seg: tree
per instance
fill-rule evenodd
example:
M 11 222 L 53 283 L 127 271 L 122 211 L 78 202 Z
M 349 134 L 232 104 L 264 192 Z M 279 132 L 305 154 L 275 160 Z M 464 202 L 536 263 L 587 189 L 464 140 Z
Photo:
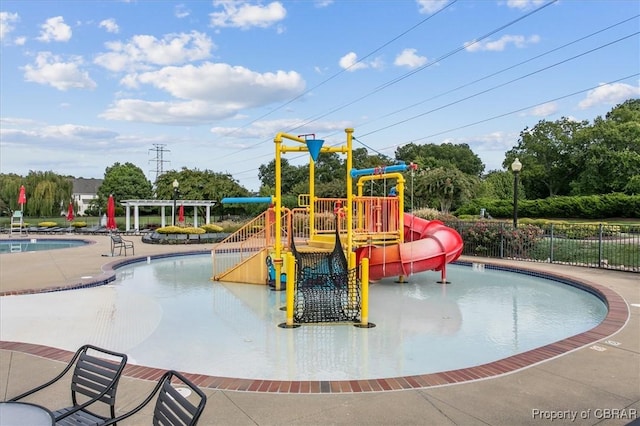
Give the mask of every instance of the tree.
M 526 128 L 520 134 L 517 146 L 507 152 L 503 164 L 504 169 L 510 170 L 510 165 L 517 156 L 523 164 L 521 175 L 523 184 L 530 198 L 543 198 L 556 195 L 567 195 L 570 191 L 570 182 L 577 176 L 578 171 L 574 166 L 573 161 L 578 145 L 574 140 L 575 134 L 588 125 L 587 121 L 577 122 L 564 117 L 559 120 L 552 122 L 544 120 L 539 121 L 533 129 Z
M 397 162 L 392 158 L 382 154 L 378 154 L 370 155 L 369 154 L 366 148 L 354 148 L 352 154 L 352 165 L 354 169 L 366 169 L 392 165 Z
M 286 158 L 281 158 L 281 188 L 282 194 L 289 194 L 292 192 L 292 188 L 302 179 L 307 180 L 308 168 L 304 178 L 302 178 L 304 169 L 300 167 L 292 166 Z M 259 168 L 258 176 L 261 182 L 261 186 L 275 188 L 275 158 L 266 165 L 261 165 Z
M 428 201 L 429 205 L 439 204 L 441 212 L 448 213 L 453 209 L 467 201 L 473 196 L 476 187 L 479 183 L 479 179 L 473 176 L 466 174 L 454 167 L 448 168 L 441 167 L 431 170 L 424 170 L 419 174 L 417 178 L 415 194 L 418 199 L 421 198 Z
M 346 168 L 345 163 L 338 153 L 320 153 L 314 166 L 315 172 L 315 181 L 317 184 L 322 183 L 330 183 L 332 180 L 342 178 L 343 182 L 346 175 Z
M 43 172 L 32 171 L 25 177 L 14 174 L 0 174 L 0 210 L 9 215 L 14 211 L 20 209 L 17 200 L 20 186 L 24 184 L 28 201 L 24 207 L 24 216 L 39 217 L 47 217 L 60 215 L 72 199 L 72 178 L 68 176 L 63 176 L 50 171 Z
M 158 199 L 170 200 L 173 199 L 173 183 L 176 179 L 179 184 L 179 199 L 220 201 L 224 198 L 229 197 L 246 197 L 250 195 L 249 191 L 243 187 L 229 173 L 219 173 L 208 170 L 188 169 L 183 167 L 181 171 L 170 171 L 165 173 L 158 178 L 156 182 L 156 190 Z M 219 203 L 214 209 L 214 212 L 218 214 L 222 213 L 223 206 Z
M 19 210 L 19 206 L 17 200 L 21 184 L 24 182 L 24 178 L 16 174 L 0 174 L 0 213 L 10 216 L 14 210 Z
M 514 177 L 512 172 L 508 171 L 501 171 L 495 170 L 488 173 L 483 180 L 485 188 L 485 193 L 480 196 L 484 197 L 509 200 L 513 200 L 514 190 Z M 518 199 L 526 199 L 525 192 L 521 179 L 518 183 Z
M 142 170 L 133 164 L 128 162 L 124 164 L 117 162 L 112 166 L 106 168 L 103 182 L 98 191 L 97 198 L 91 204 L 93 209 L 98 209 L 105 211 L 109 196 L 113 195 L 116 201 L 131 199 L 149 199 L 153 198 L 153 191 L 151 182 L 145 176 Z
M 634 176 L 640 175 L 640 99 L 631 99 L 615 107 L 603 118 L 597 117 L 592 126 L 584 129 L 578 134 L 579 148 L 575 153 L 574 166 L 580 171 L 572 185 L 572 194 L 579 195 L 604 194 L 614 192 L 624 192 L 632 194 L 634 189 L 629 183 Z
M 28 188 L 27 193 L 26 216 L 33 216 L 47 217 L 51 216 L 59 216 L 65 209 L 72 197 L 72 184 L 71 177 L 57 174 L 51 171 L 43 172 L 30 171 L 25 180 L 25 188 Z
M 469 145 L 463 143 L 459 144 L 444 143 L 439 145 L 433 144 L 418 145 L 411 143 L 397 149 L 395 155 L 396 159 L 407 163 L 413 162 L 419 165 L 422 169 L 444 167 L 446 168 L 455 167 L 462 172 L 473 176 L 480 177 L 485 167 L 480 158 L 470 149 Z

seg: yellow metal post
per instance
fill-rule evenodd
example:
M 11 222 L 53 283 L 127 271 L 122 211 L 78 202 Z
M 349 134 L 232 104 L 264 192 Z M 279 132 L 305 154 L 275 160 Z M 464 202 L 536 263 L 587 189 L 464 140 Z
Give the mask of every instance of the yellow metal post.
M 275 200 L 275 206 L 274 210 L 275 216 L 275 232 L 274 257 L 273 261 L 275 269 L 275 289 L 279 292 L 281 289 L 281 282 L 280 278 L 282 271 L 282 266 L 283 262 L 282 257 L 282 243 L 281 216 L 282 212 L 281 175 L 281 159 L 282 137 L 279 133 L 274 140 L 275 146 Z
M 358 277 L 353 275 L 353 282 L 349 282 L 348 287 L 348 295 L 349 307 L 352 308 L 356 307 L 357 301 L 357 283 Z M 356 265 L 356 256 L 355 252 L 348 252 L 348 265 Z M 352 268 L 349 268 L 349 277 L 351 277 L 351 272 Z
M 347 216 L 346 214 L 347 222 L 347 253 L 352 253 L 353 249 L 353 187 L 351 174 L 351 170 L 353 166 L 352 151 L 352 143 L 354 128 L 347 128 L 345 131 L 347 137 L 346 144 L 347 152 L 346 169 L 347 203 Z M 354 263 L 349 263 L 348 268 L 352 269 L 356 267 L 354 256 L 353 258 Z M 352 258 L 349 255 L 350 262 Z
M 361 261 L 361 281 L 362 291 L 361 322 L 361 326 L 367 326 L 369 313 L 368 312 L 369 282 L 369 258 L 363 257 Z
M 315 224 L 315 210 L 316 205 L 315 188 L 315 163 L 311 156 L 309 156 L 309 196 L 310 200 L 309 205 L 309 238 L 312 239 L 314 238 L 316 233 Z
M 295 280 L 295 258 L 291 252 L 286 254 L 287 258 L 286 267 L 287 271 L 286 288 L 286 326 L 293 326 L 294 324 L 293 320 L 294 314 L 294 296 L 295 288 L 294 290 Z

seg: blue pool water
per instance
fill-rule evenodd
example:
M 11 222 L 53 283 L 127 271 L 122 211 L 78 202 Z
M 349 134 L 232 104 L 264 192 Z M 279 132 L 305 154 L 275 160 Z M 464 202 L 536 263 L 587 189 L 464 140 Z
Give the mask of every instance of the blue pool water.
M 80 246 L 88 244 L 88 242 L 81 240 L 75 240 L 37 239 L 6 240 L 0 241 L 0 253 L 8 253 L 27 252 L 67 248 Z
M 272 291 L 265 286 L 214 282 L 210 280 L 212 268 L 210 255 L 173 257 L 134 264 L 119 269 L 114 284 L 87 289 L 0 298 L 1 315 L 0 330 L 3 340 L 31 342 L 72 350 L 87 342 L 128 353 L 133 364 L 218 376 L 278 380 L 321 380 L 366 379 L 424 374 L 479 365 L 533 349 L 591 329 L 606 317 L 606 305 L 592 294 L 566 284 L 516 273 L 454 265 L 448 266 L 448 285 L 435 284 L 441 278 L 439 272 L 425 272 L 408 277 L 409 283 L 397 284 L 392 278 L 371 283 L 369 317 L 375 328 L 358 328 L 351 325 L 306 325 L 292 329 L 277 327 L 286 320 L 283 310 L 285 293 Z

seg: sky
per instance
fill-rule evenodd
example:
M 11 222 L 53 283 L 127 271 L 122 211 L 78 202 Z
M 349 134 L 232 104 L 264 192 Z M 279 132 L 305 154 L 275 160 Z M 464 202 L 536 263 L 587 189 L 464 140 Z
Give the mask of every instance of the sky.
M 354 147 L 393 157 L 396 149 L 407 144 L 465 143 L 484 161 L 485 171 L 501 169 L 506 151 L 516 146 L 520 133 L 542 120 L 553 121 L 563 118 L 592 121 L 626 100 L 640 97 L 640 1 L 634 0 L 420 0 L 170 1 L 166 0 L 93 1 L 1 0 L 0 9 L 0 172 L 26 176 L 31 170 L 88 178 L 103 178 L 106 167 L 132 162 L 153 182 L 159 171 L 194 169 L 231 174 L 245 189 L 259 190 L 258 169 L 275 158 L 274 138 L 278 132 L 324 139 L 325 146 L 345 145 L 345 128 L 354 128 Z M 307 153 L 286 153 L 284 157 L 293 165 L 308 164 Z

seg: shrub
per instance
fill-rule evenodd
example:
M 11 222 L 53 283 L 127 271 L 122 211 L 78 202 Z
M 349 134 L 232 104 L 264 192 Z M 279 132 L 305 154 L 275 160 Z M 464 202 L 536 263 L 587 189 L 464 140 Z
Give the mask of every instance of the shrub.
M 200 226 L 204 231 L 206 233 L 218 233 L 223 231 L 223 229 L 221 226 L 213 224 L 207 224 Z
M 600 236 L 601 229 L 602 227 L 602 236 L 612 236 L 619 235 L 622 230 L 621 226 L 617 225 L 609 225 L 604 222 L 600 223 L 574 223 L 570 224 L 565 222 L 563 223 L 554 223 L 554 233 L 565 236 L 566 238 L 573 239 L 578 239 L 595 238 Z
M 558 196 L 535 200 L 518 200 L 518 212 L 520 216 L 536 218 L 541 217 L 569 217 L 587 219 L 595 219 L 611 217 L 636 218 L 640 217 L 640 195 L 629 195 L 617 193 L 610 194 L 583 196 Z M 480 198 L 473 200 L 456 210 L 456 215 L 467 214 L 475 215 L 483 208 L 494 217 L 507 218 L 513 214 L 513 207 L 512 200 L 505 200 Z
M 493 253 L 498 253 L 502 243 L 505 251 L 515 257 L 523 257 L 536 246 L 536 243 L 542 239 L 544 232 L 542 228 L 532 225 L 527 225 L 521 226 L 516 229 L 509 227 L 505 227 L 503 223 L 495 221 L 477 221 L 469 226 L 465 226 L 460 232 L 464 242 L 465 247 L 474 248 L 475 254 L 480 255 L 489 255 Z
M 160 234 L 204 234 L 205 230 L 201 228 L 187 227 L 181 227 L 170 225 L 172 226 L 167 226 L 156 229 L 156 232 Z
M 439 210 L 430 208 L 422 208 L 413 211 L 412 214 L 416 216 L 417 217 L 428 220 L 439 220 L 441 214 Z
M 75 228 L 82 228 L 87 226 L 87 223 L 83 221 L 75 221 L 71 223 L 71 226 Z
M 38 225 L 40 227 L 55 227 L 59 225 L 55 222 L 49 221 L 39 222 Z
M 225 233 L 234 233 L 244 225 L 244 223 L 242 222 L 233 221 L 229 220 L 225 220 L 225 221 L 220 222 L 218 226 L 220 226 Z

